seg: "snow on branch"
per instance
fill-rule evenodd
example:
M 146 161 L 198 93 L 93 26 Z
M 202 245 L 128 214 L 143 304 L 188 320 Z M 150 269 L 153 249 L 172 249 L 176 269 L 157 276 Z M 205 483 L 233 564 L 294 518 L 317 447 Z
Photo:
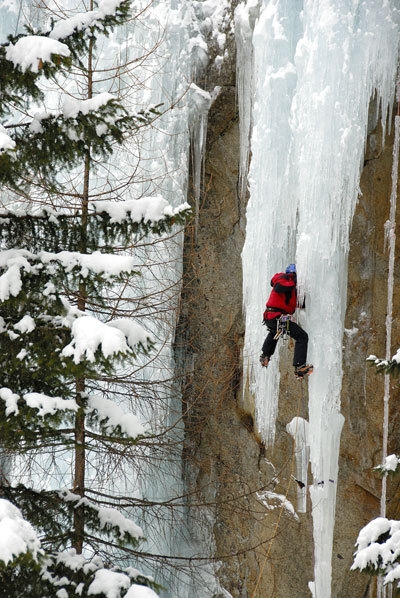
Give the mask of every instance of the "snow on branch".
M 80 112 L 85 115 L 89 113 L 98 111 L 100 107 L 105 105 L 109 102 L 118 100 L 112 94 L 105 92 L 94 95 L 91 99 L 81 100 L 70 97 L 66 98 L 63 105 L 62 111 L 64 118 L 76 118 Z
M 87 498 L 74 493 L 67 489 L 63 489 L 59 493 L 60 498 L 67 503 L 74 503 L 74 508 L 84 507 L 97 517 L 99 521 L 99 525 L 101 529 L 116 529 L 122 540 L 127 533 L 131 538 L 139 539 L 143 537 L 143 531 L 136 523 L 124 516 L 121 512 L 116 509 L 107 507 L 100 507 L 93 503 Z
M 56 40 L 43 36 L 30 35 L 19 38 L 15 44 L 11 44 L 7 47 L 6 56 L 7 60 L 13 62 L 16 67 L 20 67 L 22 71 L 31 70 L 34 72 L 38 72 L 44 62 L 53 62 L 53 56 L 57 56 L 70 57 L 70 50 L 66 45 Z
M 170 205 L 166 199 L 161 196 L 151 196 L 138 199 L 119 202 L 101 201 L 91 204 L 97 213 L 107 213 L 111 219 L 111 223 L 117 222 L 120 223 L 125 220 L 130 220 L 134 222 L 157 222 L 163 219 L 167 216 L 172 217 L 190 209 L 189 204 L 185 202 L 175 208 Z
M 40 548 L 40 543 L 35 531 L 29 522 L 23 519 L 22 515 L 19 509 L 7 500 L 0 498 L 0 560 L 6 564 L 12 561 L 20 555 L 29 552 L 35 560 Z
M 36 255 L 43 264 L 48 264 L 52 262 L 57 262 L 61 264 L 65 272 L 70 272 L 76 268 L 80 268 L 80 275 L 85 278 L 89 275 L 89 272 L 106 275 L 106 277 L 118 276 L 125 272 L 129 273 L 134 270 L 134 257 L 100 253 L 100 251 L 96 251 L 90 254 L 82 254 L 78 252 L 63 251 L 58 253 L 40 252 Z
M 133 439 L 145 433 L 145 429 L 136 415 L 124 412 L 115 402 L 99 395 L 89 397 L 85 413 L 89 414 L 94 413 L 98 421 L 102 423 L 106 431 L 111 433 L 118 428 L 126 435 Z
M 12 151 L 14 150 L 16 145 L 14 141 L 8 134 L 5 128 L 1 125 L 0 126 L 0 152 Z
M 35 273 L 35 268 L 30 264 L 29 260 L 34 256 L 29 251 L 22 249 L 10 249 L 12 250 L 0 251 L 0 269 L 4 269 L 5 271 L 0 277 L 0 301 L 4 301 L 8 300 L 10 296 L 17 296 L 20 292 L 22 288 L 21 270 L 24 270 L 29 273 Z
M 134 257 L 107 254 L 96 251 L 91 254 L 82 254 L 78 252 L 63 251 L 58 253 L 42 252 L 36 254 L 24 249 L 11 249 L 0 252 L 0 269 L 4 270 L 0 277 L 0 301 L 6 301 L 12 296 L 17 296 L 23 288 L 22 273 L 37 274 L 43 269 L 43 265 L 59 263 L 67 274 L 78 268 L 80 276 L 87 278 L 90 273 L 101 274 L 107 279 L 134 271 Z
M 26 393 L 21 396 L 15 393 L 11 389 L 4 387 L 0 389 L 0 398 L 5 404 L 5 412 L 6 416 L 12 415 L 17 415 L 19 412 L 18 401 L 22 400 L 29 407 L 37 410 L 39 416 L 44 417 L 47 415 L 53 415 L 58 411 L 78 411 L 78 405 L 74 399 L 64 399 L 60 397 L 53 397 L 37 392 Z
M 392 520 L 382 517 L 378 517 L 367 524 L 359 533 L 356 544 L 357 548 L 353 564 L 351 570 L 366 570 L 371 573 L 378 573 L 383 572 L 384 585 L 400 579 L 400 567 L 399 563 L 400 551 L 400 521 Z
M 79 13 L 69 18 L 57 22 L 50 33 L 50 37 L 55 40 L 64 39 L 69 36 L 75 31 L 83 31 L 86 29 L 95 25 L 106 17 L 114 15 L 118 7 L 126 0 L 99 0 L 97 10 L 87 11 L 83 13 Z
M 157 594 L 152 589 L 148 587 L 136 584 L 130 585 L 130 580 L 125 574 L 115 571 L 105 569 L 101 569 L 96 571 L 94 580 L 89 587 L 88 595 L 104 595 L 108 598 L 120 598 L 120 596 L 124 596 L 126 598 L 157 598 Z M 120 592 L 126 589 L 129 590 L 125 593 L 121 594 Z
M 85 577 L 89 578 L 87 592 L 87 596 L 93 596 L 100 595 L 109 598 L 157 598 L 157 594 L 149 587 L 134 583 L 139 577 L 144 581 L 151 581 L 151 579 L 143 575 L 137 570 L 132 567 L 128 567 L 123 569 L 107 569 L 100 557 L 95 557 L 88 560 L 84 555 L 76 553 L 75 548 L 55 554 L 51 557 L 47 565 L 51 574 L 51 581 L 55 588 L 64 588 L 65 594 L 61 593 L 63 590 L 59 590 L 57 596 L 69 595 L 67 590 L 72 586 L 75 590 L 76 584 L 70 582 L 64 572 L 69 570 L 71 573 L 84 572 Z M 52 565 L 53 561 L 55 566 L 55 572 L 52 571 Z M 61 564 L 62 575 L 58 573 Z
M 116 320 L 106 323 L 104 323 L 92 316 L 82 316 L 74 321 L 72 325 L 72 341 L 62 350 L 61 355 L 64 357 L 72 357 L 76 365 L 85 359 L 91 362 L 95 362 L 95 357 L 96 351 L 100 349 L 106 358 L 114 355 L 125 354 L 134 354 L 133 348 L 138 345 L 147 346 L 151 345 L 152 341 L 152 337 L 139 325 L 126 319 Z
M 386 456 L 382 464 L 378 465 L 373 469 L 380 471 L 383 475 L 388 474 L 392 474 L 396 473 L 400 460 L 398 456 L 394 454 Z
M 379 358 L 374 355 L 370 355 L 367 359 L 373 365 L 374 365 L 378 373 L 391 374 L 389 375 L 396 376 L 400 374 L 400 347 L 394 355 L 393 355 L 391 360 L 383 359 Z

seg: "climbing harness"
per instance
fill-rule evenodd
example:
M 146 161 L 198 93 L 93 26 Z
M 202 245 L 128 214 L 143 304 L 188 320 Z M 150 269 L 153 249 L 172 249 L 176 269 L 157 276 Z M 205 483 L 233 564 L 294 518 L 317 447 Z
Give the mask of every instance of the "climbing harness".
M 286 339 L 290 337 L 290 331 L 289 327 L 290 325 L 290 321 L 293 319 L 291 315 L 286 314 L 280 316 L 277 323 L 277 329 L 276 333 L 274 337 L 274 340 L 278 340 L 281 336 L 282 340 L 288 340 Z

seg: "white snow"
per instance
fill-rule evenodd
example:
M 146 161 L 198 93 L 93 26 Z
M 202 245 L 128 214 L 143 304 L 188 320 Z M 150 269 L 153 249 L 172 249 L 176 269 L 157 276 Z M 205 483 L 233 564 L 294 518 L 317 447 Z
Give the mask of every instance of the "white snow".
M 19 321 L 12 327 L 22 333 L 28 333 L 33 331 L 36 327 L 35 323 L 33 318 L 27 314 Z
M 111 526 L 119 529 L 120 537 L 123 538 L 126 533 L 135 538 L 143 537 L 143 530 L 131 520 L 126 518 L 118 510 L 111 508 L 102 507 L 98 509 L 98 515 L 100 523 L 100 528 Z
M 133 200 L 128 200 L 120 202 L 100 201 L 91 204 L 91 207 L 95 209 L 98 213 L 105 212 L 110 216 L 112 222 L 121 222 L 127 219 L 137 222 L 149 222 L 156 223 L 168 216 L 172 216 L 177 214 L 190 208 L 189 204 L 185 202 L 174 209 L 163 196 L 156 195 Z
M 158 595 L 154 592 L 151 588 L 136 584 L 133 584 L 128 591 L 125 596 L 125 598 L 157 598 Z
M 32 36 L 23 36 L 14 44 L 9 45 L 6 52 L 6 58 L 25 71 L 29 69 L 36 73 L 41 67 L 41 62 L 52 62 L 52 55 L 57 55 L 67 57 L 70 55 L 70 50 L 66 45 L 54 39 L 42 36 Z
M 385 457 L 381 466 L 379 466 L 379 470 L 386 473 L 391 472 L 395 472 L 397 469 L 400 460 L 398 456 L 394 454 L 392 454 Z
M 105 594 L 107 598 L 120 598 L 121 596 L 125 596 L 125 598 L 157 598 L 158 595 L 150 588 L 136 584 L 130 585 L 130 579 L 125 575 L 121 573 L 105 569 L 101 569 L 95 573 L 95 579 L 90 585 L 88 591 L 88 595 Z M 127 589 L 129 590 L 125 593 L 120 593 Z
M 121 4 L 122 0 L 99 0 L 97 10 L 87 11 L 83 13 L 79 13 L 73 16 L 57 22 L 50 33 L 50 38 L 57 39 L 63 39 L 72 34 L 74 30 L 80 31 L 96 24 L 97 21 L 108 15 L 113 15 L 120 4 Z
M 359 533 L 356 544 L 357 548 L 355 555 L 354 562 L 351 568 L 353 570 L 359 569 L 362 570 L 368 567 L 377 570 L 381 568 L 389 572 L 384 575 L 384 583 L 388 583 L 395 580 L 400 579 L 400 568 L 396 562 L 400 556 L 400 522 L 395 520 L 389 520 L 384 517 L 378 517 L 367 524 Z M 378 542 L 379 537 L 388 533 L 388 537 L 385 541 Z
M 84 100 L 79 100 L 68 96 L 64 101 L 62 112 L 65 118 L 76 118 L 79 113 L 86 115 L 90 112 L 96 112 L 101 106 L 106 105 L 109 101 L 117 99 L 112 94 L 104 92 L 96 95 L 92 98 Z
M 11 151 L 15 149 L 16 144 L 8 134 L 6 129 L 1 124 L 0 127 L 0 152 L 7 151 Z
M 59 493 L 60 498 L 66 502 L 71 502 L 75 503 L 75 507 L 85 505 L 96 511 L 99 519 L 99 524 L 101 528 L 108 527 L 112 527 L 118 529 L 122 539 L 125 533 L 129 533 L 133 537 L 137 539 L 143 537 L 143 531 L 137 524 L 130 519 L 126 517 L 119 511 L 113 508 L 100 507 L 93 503 L 86 497 L 82 497 L 74 493 L 67 489 L 63 489 Z M 76 558 L 76 566 L 79 566 L 79 560 Z
M 120 598 L 121 594 L 121 590 L 125 590 L 129 588 L 130 584 L 130 580 L 125 574 L 112 571 L 111 570 L 101 569 L 102 570 L 96 571 L 94 580 L 90 585 L 88 591 L 88 595 L 105 594 L 107 598 Z
M 97 415 L 97 419 L 101 422 L 105 422 L 105 426 L 111 433 L 115 428 L 120 427 L 122 432 L 128 435 L 129 437 L 134 438 L 145 433 L 145 429 L 136 415 L 127 413 L 112 401 L 99 395 L 89 397 L 88 402 L 88 413 L 95 411 Z
M 18 405 L 19 395 L 15 393 L 10 389 L 3 386 L 0 390 L 0 400 L 4 401 L 6 405 L 5 406 L 5 412 L 6 416 L 7 416 L 13 413 L 18 413 Z
M 58 253 L 42 252 L 38 253 L 38 259 L 44 264 L 48 264 L 52 262 L 59 262 L 67 273 L 76 268 L 80 268 L 80 273 L 83 277 L 87 277 L 90 272 L 97 273 L 103 273 L 107 276 L 117 276 L 124 272 L 132 272 L 135 268 L 135 258 L 128 256 L 120 255 L 106 254 L 96 251 L 91 254 L 83 254 L 76 252 L 63 251 Z
M 19 509 L 7 500 L 0 498 L 0 560 L 7 564 L 12 561 L 15 557 L 27 552 L 31 553 L 35 559 L 40 549 L 40 544 L 35 531 L 29 522 L 23 519 L 22 515 Z
M 22 284 L 20 270 L 23 269 L 29 272 L 33 272 L 34 270 L 29 261 L 33 254 L 25 250 L 19 250 L 14 250 L 0 251 L 0 268 L 5 270 L 3 274 L 0 277 L 0 301 L 6 301 L 10 296 L 17 296 L 22 288 Z
M 74 399 L 63 399 L 59 397 L 51 397 L 42 393 L 37 393 L 33 392 L 31 393 L 25 393 L 22 397 L 23 399 L 29 407 L 37 409 L 39 416 L 43 417 L 49 414 L 54 414 L 58 411 L 69 410 L 74 411 L 78 411 L 78 405 Z
M 11 389 L 4 387 L 0 389 L 0 400 L 5 401 L 5 410 L 6 416 L 19 413 L 18 400 L 22 400 L 30 407 L 38 410 L 38 416 L 43 417 L 49 414 L 54 414 L 58 411 L 62 411 L 67 410 L 76 411 L 78 410 L 78 406 L 74 399 L 64 399 L 60 397 L 53 397 L 40 393 L 33 392 L 31 393 L 25 393 L 21 396 L 15 393 Z
M 286 496 L 281 494 L 270 491 L 257 492 L 257 496 L 264 505 L 268 510 L 279 509 L 284 508 L 289 514 L 293 516 L 295 520 L 299 520 L 298 516 L 291 502 L 287 498 Z
M 91 362 L 95 362 L 95 353 L 99 348 L 105 357 L 109 357 L 120 353 L 125 354 L 133 353 L 132 348 L 128 343 L 124 332 L 113 325 L 113 322 L 108 323 L 104 323 L 92 316 L 86 315 L 75 320 L 72 325 L 72 341 L 62 350 L 61 355 L 65 357 L 72 357 L 76 364 L 85 359 Z M 130 333 L 129 338 L 131 342 L 135 340 L 135 336 Z M 140 330 L 138 342 L 142 341 L 142 331 Z

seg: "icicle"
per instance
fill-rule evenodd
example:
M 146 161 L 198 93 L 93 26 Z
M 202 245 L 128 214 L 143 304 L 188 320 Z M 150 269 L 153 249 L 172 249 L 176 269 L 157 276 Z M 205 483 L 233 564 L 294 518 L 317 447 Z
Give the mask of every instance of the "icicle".
M 258 15 L 259 9 L 258 0 L 250 0 L 248 4 L 242 3 L 238 5 L 235 11 L 235 37 L 237 49 L 237 89 L 240 118 L 240 154 L 239 177 L 239 187 L 241 196 L 244 197 L 246 189 L 246 182 L 249 164 L 252 98 L 251 97 L 253 69 L 251 65 L 253 61 L 253 54 L 252 37 L 255 19 Z
M 207 126 L 207 117 L 204 117 L 204 113 L 200 115 L 192 126 L 192 137 L 191 141 L 192 151 L 192 162 L 193 184 L 195 211 L 195 238 L 198 230 L 201 188 L 204 160 L 204 154 Z
M 307 481 L 309 458 L 308 433 L 308 422 L 304 419 L 300 417 L 294 417 L 286 427 L 287 432 L 294 438 L 294 450 L 296 465 L 296 471 L 295 480 L 297 484 L 297 510 L 302 513 L 306 513 L 306 497 L 308 481 Z
M 195 211 L 195 237 L 198 227 L 199 211 L 199 207 L 202 185 L 202 181 L 204 169 L 204 163 L 207 133 L 207 129 L 208 111 L 212 103 L 219 93 L 220 88 L 216 87 L 211 95 L 193 83 L 192 82 L 189 92 L 190 96 L 188 100 L 190 105 L 191 119 L 190 127 L 191 131 L 192 159 L 192 169 Z

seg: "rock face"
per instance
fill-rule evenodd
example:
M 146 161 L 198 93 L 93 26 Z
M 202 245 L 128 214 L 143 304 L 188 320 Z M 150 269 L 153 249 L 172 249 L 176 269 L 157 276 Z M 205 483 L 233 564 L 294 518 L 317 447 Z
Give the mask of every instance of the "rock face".
M 186 481 L 195 501 L 202 501 L 206 513 L 194 515 L 193 534 L 213 539 L 221 585 L 235 598 L 305 598 L 310 596 L 308 582 L 313 579 L 312 524 L 309 499 L 307 513 L 296 515 L 289 510 L 286 499 L 296 506 L 297 485 L 293 478 L 293 443 L 285 426 L 297 414 L 307 418 L 306 397 L 301 397 L 297 383 L 282 373 L 275 448 L 266 451 L 255 430 L 251 397 L 242 400 L 241 353 L 243 335 L 241 257 L 245 231 L 245 206 L 238 193 L 239 133 L 233 63 L 222 77 L 222 90 L 209 115 L 207 148 L 198 229 L 187 231 L 182 309 L 177 339 L 186 364 L 183 389 L 185 434 L 184 456 Z M 384 357 L 388 256 L 384 251 L 384 224 L 389 216 L 393 135 L 388 135 L 383 147 L 379 129 L 370 132 L 361 184 L 362 191 L 352 226 L 348 274 L 347 314 L 345 323 L 342 404 L 345 423 L 341 439 L 332 578 L 332 598 L 375 597 L 376 582 L 367 575 L 350 571 L 356 538 L 361 527 L 379 514 L 381 481 L 373 469 L 381 460 L 383 408 L 383 380 L 365 362 L 369 353 Z M 393 380 L 390 413 L 389 453 L 399 452 L 400 437 L 397 408 L 399 394 L 398 383 Z M 399 505 L 400 491 L 396 478 L 388 484 L 388 517 L 400 518 Z M 396 316 L 393 323 L 393 354 L 400 344 L 400 323 Z M 221 76 L 211 70 L 207 76 L 207 86 L 221 85 Z M 394 315 L 398 313 L 400 295 L 397 284 L 394 299 Z M 270 491 L 283 498 L 274 501 L 263 502 Z M 286 358 L 289 364 L 291 357 L 289 347 Z M 204 515 L 204 527 L 197 525 Z M 400 273 L 396 266 L 396 282 Z

